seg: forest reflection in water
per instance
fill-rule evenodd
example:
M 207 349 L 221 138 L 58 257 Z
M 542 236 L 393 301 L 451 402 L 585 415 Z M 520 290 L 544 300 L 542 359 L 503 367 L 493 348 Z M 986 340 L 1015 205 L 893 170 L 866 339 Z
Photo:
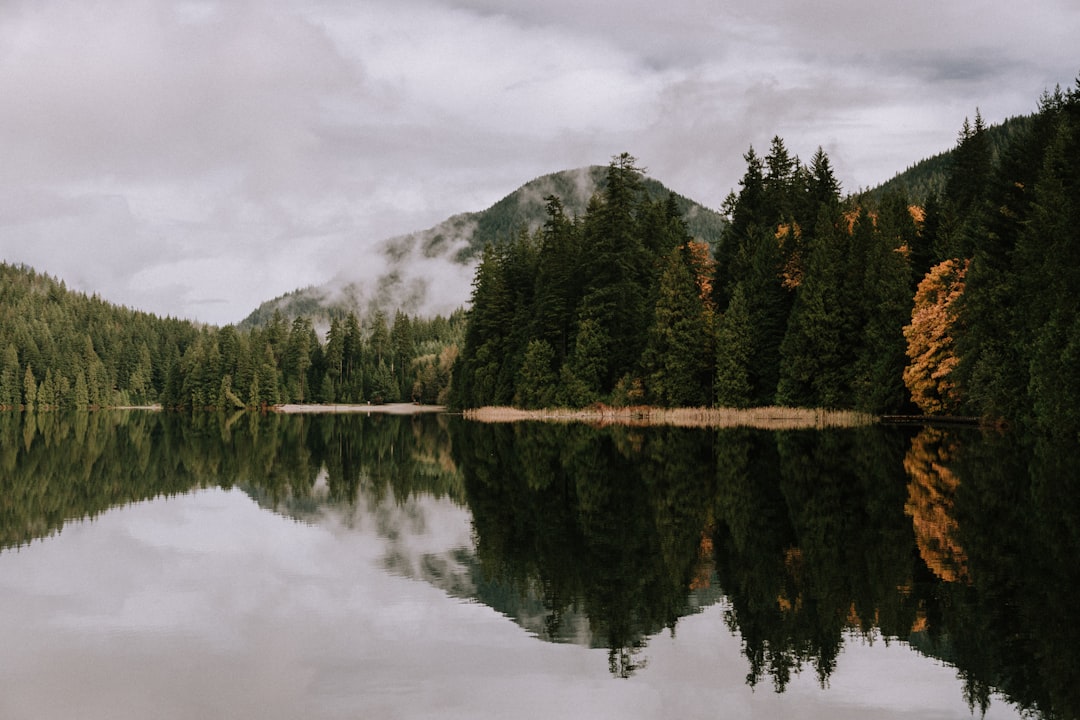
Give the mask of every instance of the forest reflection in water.
M 445 416 L 234 416 L 99 412 L 91 414 L 0 414 L 0 548 L 15 548 L 58 532 L 66 523 L 133 502 L 209 487 L 240 487 L 265 507 L 299 518 L 316 518 L 320 509 L 425 495 L 448 499 L 471 512 L 475 548 L 456 550 L 453 558 L 428 557 L 419 569 L 402 569 L 456 596 L 474 599 L 500 611 L 542 639 L 608 648 L 609 670 L 618 677 L 646 671 L 649 639 L 704 607 L 722 602 L 727 626 L 741 638 L 749 685 L 769 684 L 779 693 L 799 671 L 813 672 L 824 686 L 842 659 L 844 644 L 860 637 L 898 641 L 955 667 L 972 710 L 984 711 L 996 693 L 1018 708 L 1049 718 L 1079 716 L 1080 629 L 1074 600 L 1080 581 L 1080 461 L 1075 449 L 1054 447 L 1013 434 L 878 428 L 815 431 L 701 430 L 524 423 L 488 426 Z

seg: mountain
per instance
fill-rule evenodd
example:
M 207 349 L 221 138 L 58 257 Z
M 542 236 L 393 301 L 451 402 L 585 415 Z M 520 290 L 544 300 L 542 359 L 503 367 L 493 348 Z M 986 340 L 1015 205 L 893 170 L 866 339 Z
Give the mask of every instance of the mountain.
M 912 202 L 923 206 L 931 194 L 941 195 L 944 191 L 955 147 L 919 161 L 870 191 L 877 198 L 892 190 L 903 190 Z M 1035 121 L 1035 114 L 1009 118 L 999 124 L 986 127 L 986 136 L 991 149 L 992 162 L 996 165 L 1002 151 L 1017 137 L 1029 131 Z
M 545 198 L 553 194 L 560 198 L 568 215 L 583 215 L 590 200 L 604 185 L 608 168 L 600 165 L 548 174 L 527 183 L 483 211 L 457 214 L 433 227 L 383 241 L 367 267 L 344 268 L 325 284 L 299 289 L 263 303 L 238 325 L 242 330 L 266 325 L 278 310 L 287 319 L 303 316 L 312 318 L 316 326 L 329 324 L 330 319 L 352 311 L 362 316 L 376 307 L 391 315 L 398 308 L 410 314 L 447 315 L 468 302 L 476 260 L 486 245 L 503 242 L 525 229 L 533 233 L 546 219 Z M 726 221 L 719 213 L 676 193 L 675 200 L 683 213 L 690 233 L 696 238 L 715 245 Z M 646 193 L 653 199 L 666 198 L 671 191 L 656 179 L 645 178 Z

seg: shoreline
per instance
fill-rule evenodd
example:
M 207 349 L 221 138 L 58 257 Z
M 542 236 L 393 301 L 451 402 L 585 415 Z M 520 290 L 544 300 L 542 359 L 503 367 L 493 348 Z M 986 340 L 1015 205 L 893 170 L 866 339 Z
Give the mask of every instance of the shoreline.
M 441 405 L 422 405 L 410 403 L 389 403 L 380 405 L 366 404 L 287 404 L 274 406 L 269 408 L 270 412 L 285 414 L 354 414 L 358 413 L 375 414 L 409 415 L 446 412 L 446 407 Z
M 644 406 L 626 407 L 613 407 L 598 405 L 580 409 L 558 409 L 526 410 L 509 407 L 485 407 L 467 410 L 463 414 L 466 420 L 489 423 L 507 423 L 527 421 L 554 422 L 582 422 L 599 425 L 656 426 L 664 425 L 691 428 L 735 428 L 742 427 L 771 430 L 837 428 L 861 427 L 878 423 L 878 416 L 854 411 L 779 407 L 764 407 L 743 409 L 725 408 L 665 408 Z

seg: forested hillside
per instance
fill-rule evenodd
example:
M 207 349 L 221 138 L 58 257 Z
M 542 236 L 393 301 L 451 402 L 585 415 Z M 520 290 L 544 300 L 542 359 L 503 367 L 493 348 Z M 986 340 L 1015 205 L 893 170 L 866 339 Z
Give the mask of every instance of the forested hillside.
M 940 195 L 944 192 L 950 170 L 955 147 L 919 161 L 881 185 L 871 190 L 875 197 L 880 197 L 887 192 L 896 191 L 905 193 L 913 203 L 924 205 L 931 196 Z M 1035 115 L 1026 115 L 1007 119 L 1001 124 L 984 127 L 986 140 L 990 147 L 991 158 L 996 163 L 1008 146 L 1020 136 L 1030 131 L 1032 124 L 1035 120 Z M 982 121 L 980 113 L 976 110 L 975 124 L 982 126 Z
M 353 313 L 333 322 L 324 343 L 305 317 L 289 323 L 277 313 L 265 327 L 243 332 L 232 326 L 216 328 L 117 307 L 92 296 L 69 291 L 62 282 L 27 267 L 0 264 L 0 407 L 46 410 L 152 404 L 189 409 L 262 407 L 290 402 L 346 402 L 416 400 L 434 402 L 445 393 L 463 329 L 463 315 L 418 319 L 399 313 L 390 321 L 379 312 L 360 321 Z
M 433 303 L 433 284 L 439 284 L 439 295 L 452 301 L 452 308 L 466 305 L 469 290 L 467 281 L 460 282 L 460 287 L 445 287 L 466 268 L 473 266 L 487 245 L 497 245 L 513 240 L 520 231 L 534 232 L 546 221 L 545 198 L 553 195 L 559 197 L 568 215 L 582 215 L 593 196 L 603 188 L 607 175 L 604 167 L 592 166 L 548 174 L 530 181 L 482 211 L 457 214 L 431 228 L 386 240 L 369 264 L 386 266 L 377 277 L 361 280 L 357 268 L 342 267 L 335 279 L 321 285 L 299 289 L 263 303 L 238 325 L 241 330 L 267 325 L 278 310 L 289 323 L 297 317 L 308 317 L 318 326 L 325 328 L 333 318 L 343 319 L 350 311 L 362 317 L 379 307 L 389 314 L 399 309 L 411 314 L 419 314 Z M 692 236 L 711 245 L 717 243 L 725 223 L 722 214 L 675 193 L 674 201 Z M 643 191 L 653 199 L 666 199 L 672 192 L 656 179 L 643 177 Z M 458 268 L 448 274 L 447 268 Z
M 201 332 L 192 322 L 166 318 L 111 305 L 98 297 L 68 291 L 63 282 L 25 267 L 0 263 L 0 402 L 0 407 L 93 407 L 151 403 L 159 397 L 166 384 L 168 369 L 179 361 Z
M 1036 113 L 993 135 L 978 116 L 961 128 L 956 148 L 941 157 L 941 189 L 913 199 L 903 183 L 846 197 L 820 148 L 806 165 L 776 136 L 764 157 L 750 148 L 740 186 L 725 200 L 719 236 L 713 243 L 692 232 L 687 215 L 704 212 L 671 192 L 661 196 L 627 153 L 615 158 L 579 213 L 553 193 L 544 197 L 544 221 L 533 230 L 519 226 L 507 208 L 496 214 L 475 275 L 471 309 L 434 317 L 345 312 L 331 314 L 318 333 L 310 316 L 289 319 L 278 310 L 250 329 L 206 327 L 114 306 L 24 266 L 0 264 L 0 406 L 46 409 L 156 403 L 177 408 L 253 408 L 289 402 L 450 401 L 461 408 L 492 404 L 585 406 L 589 403 L 746 406 L 773 404 L 970 415 L 1026 424 L 1046 434 L 1077 438 L 1080 426 L 1080 88 L 1043 94 Z
M 827 406 L 889 412 L 918 409 L 928 413 L 964 413 L 1031 424 L 1043 431 L 1075 436 L 1080 428 L 1080 186 L 1080 84 L 1076 89 L 1045 94 L 1034 117 L 1012 124 L 997 147 L 978 114 L 964 125 L 949 159 L 942 189 L 916 204 L 902 187 L 844 197 L 822 150 L 805 166 L 775 137 L 764 159 L 750 148 L 745 176 L 723 206 L 729 222 L 714 254 L 691 242 L 676 206 L 647 198 L 633 159 L 625 154 L 609 165 L 607 187 L 580 216 L 568 216 L 557 197 L 548 197 L 548 219 L 541 231 L 486 250 L 476 276 L 464 348 L 455 373 L 454 396 L 460 406 L 619 403 Z
M 488 250 L 478 270 L 464 349 L 455 378 L 454 397 L 464 406 L 499 404 L 582 406 L 588 403 L 749 406 L 775 403 L 888 410 L 900 409 L 906 401 L 901 374 L 905 352 L 901 328 L 909 317 L 916 274 L 899 248 L 918 243 L 916 221 L 904 197 L 892 196 L 878 207 L 843 200 L 827 156 L 820 150 L 806 167 L 776 137 L 765 159 L 750 150 L 741 190 L 724 204 L 730 221 L 715 251 L 690 239 L 675 203 L 651 200 L 642 190 L 641 176 L 628 154 L 617 158 L 609 168 L 606 189 L 581 217 L 567 217 L 557 197 L 549 198 L 549 220 L 540 232 Z

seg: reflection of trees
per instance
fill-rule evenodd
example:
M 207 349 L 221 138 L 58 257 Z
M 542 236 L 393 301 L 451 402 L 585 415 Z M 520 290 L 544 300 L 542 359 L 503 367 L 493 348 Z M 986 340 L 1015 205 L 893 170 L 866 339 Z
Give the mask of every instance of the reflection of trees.
M 423 493 L 470 503 L 474 520 L 477 558 L 454 558 L 473 573 L 468 591 L 487 603 L 544 619 L 535 625 L 543 638 L 574 639 L 609 648 L 612 673 L 626 676 L 644 665 L 645 640 L 724 591 L 728 597 L 727 624 L 741 635 L 751 685 L 769 678 L 778 690 L 808 664 L 825 684 L 849 633 L 900 639 L 957 667 L 972 707 L 984 707 L 995 690 L 1023 709 L 1051 719 L 1079 717 L 1080 625 L 1074 599 L 1080 591 L 1080 448 L 1024 440 L 1015 434 L 923 432 L 911 440 L 900 431 L 875 428 L 822 432 L 700 431 L 665 428 L 593 428 L 558 424 L 481 425 L 441 417 L 240 415 L 96 412 L 76 414 L 0 413 L 0 548 L 21 545 L 56 532 L 71 519 L 96 516 L 114 506 L 207 486 L 242 487 L 262 504 L 297 515 L 331 504 L 400 502 Z
M 718 574 L 732 605 L 728 624 L 741 633 L 750 668 L 747 680 L 752 686 L 769 674 L 776 690 L 783 690 L 793 674 L 809 661 L 814 666 L 820 682 L 824 685 L 835 666 L 845 632 L 869 633 L 875 628 L 888 635 L 907 637 L 915 617 L 914 599 L 896 588 L 911 586 L 911 538 L 901 510 L 903 479 L 898 438 L 872 430 L 776 433 L 733 431 L 720 443 L 717 549 Z
M 458 476 L 450 458 L 445 420 L 430 416 L 404 418 L 385 416 L 294 416 L 248 413 L 232 416 L 204 413 L 191 416 L 154 412 L 13 413 L 0 414 L 0 547 L 19 545 L 56 532 L 69 520 L 94 516 L 115 506 L 207 486 L 242 486 L 263 502 L 275 507 L 283 503 L 294 509 L 315 507 L 312 493 L 320 473 L 325 471 L 331 502 L 354 502 L 361 491 L 377 500 L 389 495 L 400 500 L 419 493 L 463 499 Z
M 936 646 L 958 667 L 969 703 L 985 709 L 992 689 L 1001 692 L 1022 709 L 1049 718 L 1080 718 L 1080 686 L 1075 682 L 1080 664 L 1080 628 L 1074 600 L 1080 590 L 1080 532 L 1076 529 L 1080 511 L 1080 447 L 1028 442 L 1018 434 L 990 434 L 977 438 L 964 438 L 952 467 L 961 479 L 955 502 L 956 535 L 967 555 L 968 585 L 948 582 L 940 587 L 943 643 Z
M 912 440 L 911 447 L 904 459 L 904 466 L 910 478 L 907 501 L 904 508 L 906 514 L 911 517 L 921 558 L 936 576 L 948 582 L 967 580 L 966 556 L 957 539 L 959 526 L 955 518 L 955 502 L 960 479 L 948 464 L 957 448 L 956 440 L 945 441 L 946 435 L 939 428 L 927 427 Z
M 689 588 L 699 575 L 702 531 L 708 523 L 712 488 L 710 446 L 697 432 L 672 429 L 593 428 L 568 425 L 533 425 L 502 426 L 465 423 L 456 427 L 454 443 L 474 518 L 478 557 L 486 572 L 524 593 L 538 591 L 546 611 L 545 629 L 552 640 L 573 632 L 563 624 L 570 611 L 582 611 L 589 619 L 590 642 L 610 648 L 609 664 L 614 675 L 627 676 L 646 663 L 641 654 L 645 637 L 667 627 L 673 629 L 679 617 L 692 611 Z

